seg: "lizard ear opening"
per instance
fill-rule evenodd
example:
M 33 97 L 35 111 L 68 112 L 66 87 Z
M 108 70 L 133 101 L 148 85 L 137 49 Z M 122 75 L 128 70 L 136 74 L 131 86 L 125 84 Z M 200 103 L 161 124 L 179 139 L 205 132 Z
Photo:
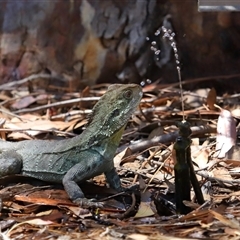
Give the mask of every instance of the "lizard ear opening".
M 114 109 L 114 110 L 111 114 L 110 120 L 111 119 L 119 115 L 120 114 L 120 110 L 118 109 Z

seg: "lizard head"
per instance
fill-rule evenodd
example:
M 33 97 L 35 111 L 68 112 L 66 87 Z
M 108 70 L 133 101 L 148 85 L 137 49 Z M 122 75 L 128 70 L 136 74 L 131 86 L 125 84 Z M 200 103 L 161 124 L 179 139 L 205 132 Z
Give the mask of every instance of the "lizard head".
M 129 119 L 136 109 L 139 104 L 142 97 L 142 89 L 139 85 L 135 84 L 114 84 L 109 87 L 107 91 L 100 99 L 94 107 L 88 124 L 89 128 L 91 125 L 95 131 L 99 131 L 102 134 L 106 136 L 110 136 L 115 133 L 126 125 Z

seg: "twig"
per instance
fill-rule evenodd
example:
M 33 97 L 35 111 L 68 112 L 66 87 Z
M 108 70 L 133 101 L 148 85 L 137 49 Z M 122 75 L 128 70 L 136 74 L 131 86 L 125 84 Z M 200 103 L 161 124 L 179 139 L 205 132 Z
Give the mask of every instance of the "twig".
M 6 90 L 13 87 L 15 88 L 27 82 L 32 81 L 39 78 L 48 79 L 54 79 L 58 80 L 62 82 L 66 82 L 68 80 L 55 76 L 54 76 L 47 74 L 34 74 L 30 76 L 20 80 L 14 81 L 4 84 L 0 85 L 0 90 Z
M 0 128 L 0 132 L 27 132 L 34 131 L 44 133 L 62 134 L 66 136 L 68 136 L 73 137 L 77 135 L 69 132 L 68 132 L 56 130 L 51 129 L 47 130 L 39 129 L 12 129 Z
M 67 100 L 59 102 L 49 104 L 33 108 L 24 109 L 18 110 L 13 113 L 17 114 L 22 113 L 26 113 L 35 112 L 47 109 L 53 107 L 60 107 L 68 105 L 85 101 L 97 101 L 101 98 L 99 97 L 86 97 L 84 98 L 79 98 Z
M 136 206 L 136 197 L 134 193 L 131 194 L 132 201 L 131 205 L 124 213 L 119 216 L 120 219 L 123 219 L 131 216 L 131 214 L 134 210 Z
M 198 173 L 198 175 L 203 177 L 209 180 L 214 181 L 218 183 L 220 182 L 223 183 L 233 185 L 238 184 L 238 185 L 240 184 L 240 180 L 232 179 L 234 180 L 228 180 L 215 177 L 212 177 L 210 176 L 206 173 L 200 172 L 196 172 L 197 175 Z
M 19 116 L 18 115 L 13 113 L 8 110 L 3 109 L 3 107 L 1 107 L 0 109 L 0 113 L 1 112 L 10 116 L 15 117 L 21 120 L 22 122 L 23 120 L 23 118 Z
M 153 175 L 148 182 L 148 184 L 146 184 L 146 186 L 143 191 L 144 192 L 146 191 L 149 186 L 152 182 L 155 177 L 156 179 L 156 176 L 164 166 L 166 162 L 169 158 L 170 154 L 161 164 L 160 167 L 159 165 L 156 171 Z M 154 155 L 153 158 L 157 152 L 158 151 L 160 150 L 158 149 L 156 149 L 155 153 L 154 151 Z M 150 161 L 149 159 L 148 162 Z
M 140 175 L 145 178 L 148 179 L 148 182 L 151 178 L 151 183 L 155 183 L 160 184 L 164 181 L 156 177 L 153 176 L 156 176 L 147 172 L 150 172 L 155 169 L 150 168 L 152 169 L 147 169 L 135 170 L 128 168 L 120 167 L 119 170 L 121 170 L 132 173 L 139 175 Z M 125 181 L 123 180 L 123 182 L 127 182 Z
M 230 75 L 226 75 L 214 76 L 198 78 L 186 80 L 182 81 L 182 85 L 186 85 L 187 84 L 200 82 L 205 81 L 216 79 L 228 79 L 238 77 L 240 76 L 240 74 L 234 74 Z M 179 86 L 179 85 L 178 81 L 177 83 L 167 84 L 158 84 L 157 88 L 158 86 L 160 89 L 165 88 L 170 88 L 174 87 Z
M 119 148 L 118 151 L 119 152 L 123 150 L 127 147 L 129 147 L 132 153 L 135 153 L 139 151 L 143 151 L 144 149 L 149 148 L 154 146 L 159 145 L 159 143 L 165 144 L 168 143 L 175 141 L 178 135 L 178 131 L 175 131 L 173 132 L 159 136 L 149 140 L 144 140 L 138 143 L 130 145 L 126 144 Z M 202 134 L 211 133 L 215 133 L 217 129 L 209 126 L 193 126 L 195 127 L 191 127 L 192 133 L 192 135 Z
M 146 165 L 148 163 L 153 159 L 158 151 L 161 151 L 159 150 L 163 147 L 159 146 L 154 150 L 155 151 L 151 154 L 150 155 L 147 160 L 142 163 L 139 169 L 139 170 L 143 169 Z M 135 183 L 137 181 L 138 175 L 137 173 L 134 178 L 133 183 Z M 143 192 L 145 192 L 145 191 L 147 187 L 148 186 L 146 186 Z M 153 177 L 154 179 L 154 176 Z
M 93 111 L 91 110 L 88 109 L 84 110 L 76 110 L 69 112 L 56 115 L 52 116 L 50 116 L 50 120 L 51 120 L 60 119 L 58 118 L 64 119 L 72 117 L 86 114 L 89 114 Z

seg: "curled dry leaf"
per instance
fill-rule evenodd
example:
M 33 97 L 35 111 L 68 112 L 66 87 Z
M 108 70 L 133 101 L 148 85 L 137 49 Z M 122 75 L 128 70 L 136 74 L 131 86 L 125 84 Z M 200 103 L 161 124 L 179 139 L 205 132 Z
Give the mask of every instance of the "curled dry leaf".
M 129 148 L 127 148 L 125 149 L 116 155 L 113 160 L 114 162 L 114 166 L 117 167 L 115 168 L 120 167 L 121 163 L 123 158 L 130 156 L 132 153 L 131 149 Z
M 207 98 L 207 104 L 210 110 L 214 110 L 215 108 L 215 106 L 214 106 L 216 103 L 216 97 L 217 97 L 215 88 L 212 88 L 209 92 Z
M 216 149 L 216 157 L 220 158 L 224 158 L 229 150 L 235 145 L 236 141 L 236 127 L 234 119 L 232 116 L 232 114 L 227 110 L 222 110 L 222 111 L 219 116 L 217 124 L 217 130 Z

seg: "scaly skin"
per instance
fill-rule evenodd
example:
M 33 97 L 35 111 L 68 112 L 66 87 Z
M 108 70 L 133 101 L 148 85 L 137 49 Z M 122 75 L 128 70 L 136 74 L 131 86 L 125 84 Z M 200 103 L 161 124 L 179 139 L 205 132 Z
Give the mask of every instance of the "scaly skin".
M 46 181 L 57 183 L 62 183 L 71 200 L 85 207 L 94 206 L 101 206 L 98 204 L 90 201 L 85 198 L 83 193 L 78 184 L 83 181 L 104 173 L 110 186 L 118 191 L 121 191 L 121 185 L 119 177 L 116 172 L 113 163 L 113 158 L 122 136 L 125 126 L 137 107 L 142 97 L 142 91 L 140 86 L 135 84 L 114 84 L 109 87 L 108 90 L 101 98 L 94 107 L 87 127 L 81 135 L 69 139 L 61 140 L 28 140 L 15 143 L 3 141 L 0 141 L 0 177 L 18 173 Z

